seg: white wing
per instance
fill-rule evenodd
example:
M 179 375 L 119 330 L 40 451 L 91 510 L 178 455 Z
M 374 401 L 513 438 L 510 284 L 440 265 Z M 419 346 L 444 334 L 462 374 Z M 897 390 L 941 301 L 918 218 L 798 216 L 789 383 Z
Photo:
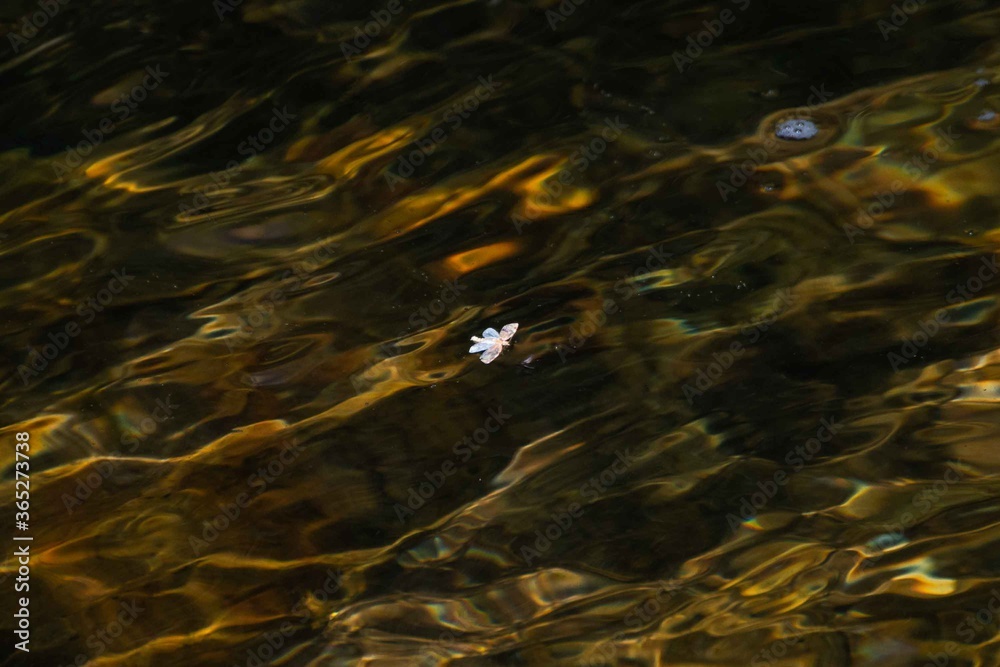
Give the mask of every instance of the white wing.
M 512 338 L 516 331 L 518 327 L 518 323 L 511 323 L 504 326 L 500 331 L 499 336 L 502 340 L 506 341 Z
M 477 353 L 490 348 L 495 344 L 488 341 L 481 341 L 475 343 L 469 350 L 470 353 Z
M 499 334 L 494 328 L 488 328 L 484 330 L 482 337 L 487 339 L 492 338 L 499 338 Z
M 483 363 L 488 364 L 498 357 L 503 348 L 502 349 L 502 345 L 494 345 L 488 350 L 483 353 L 480 358 Z

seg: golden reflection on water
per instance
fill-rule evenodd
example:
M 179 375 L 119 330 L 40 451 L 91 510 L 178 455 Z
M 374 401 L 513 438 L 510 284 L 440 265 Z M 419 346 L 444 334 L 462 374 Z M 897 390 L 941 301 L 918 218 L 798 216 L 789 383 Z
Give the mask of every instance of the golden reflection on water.
M 5 302 L 4 442 L 31 433 L 32 664 L 147 665 L 853 665 L 997 665 L 1000 350 L 998 338 L 998 10 L 977 2 L 922 6 L 888 34 L 878 24 L 894 12 L 886 3 L 752 4 L 523 4 L 455 1 L 400 9 L 363 48 L 345 49 L 380 7 L 248 3 L 224 12 L 209 3 L 63 10 L 0 68 L 8 83 L 0 253 Z M 467 352 L 470 335 L 519 321 L 513 346 L 488 367 Z M 673 51 L 734 5 L 734 21 L 680 72 Z M 800 115 L 816 122 L 815 138 L 776 140 L 775 126 Z M 4 446 L 3 516 L 13 516 L 15 448 Z M 91 149 L 68 151 L 108 118 L 114 124 Z M 122 119 L 108 108 L 146 85 Z M 18 563 L 8 554 L 3 585 L 12 586 Z M 159 64 L 168 75 L 147 85 L 143 74 Z M 28 664 L 11 648 L 2 664 Z

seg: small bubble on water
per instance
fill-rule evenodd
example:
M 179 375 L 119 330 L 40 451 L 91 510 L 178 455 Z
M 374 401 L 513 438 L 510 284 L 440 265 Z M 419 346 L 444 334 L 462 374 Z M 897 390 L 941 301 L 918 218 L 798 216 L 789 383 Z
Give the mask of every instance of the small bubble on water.
M 776 127 L 775 132 L 777 137 L 788 140 L 803 140 L 812 138 L 818 134 L 818 129 L 815 123 L 809 120 L 803 119 L 790 119 L 781 123 Z

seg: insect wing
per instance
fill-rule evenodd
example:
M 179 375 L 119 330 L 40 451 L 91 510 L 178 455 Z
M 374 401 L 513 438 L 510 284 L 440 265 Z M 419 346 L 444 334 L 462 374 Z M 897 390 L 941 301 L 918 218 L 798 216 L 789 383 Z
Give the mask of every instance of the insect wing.
M 494 328 L 488 328 L 484 330 L 482 337 L 487 339 L 494 338 L 492 339 L 499 338 L 499 334 Z
M 518 323 L 511 323 L 506 325 L 500 330 L 499 335 L 500 338 L 505 341 L 510 340 L 517 330 L 518 326 Z
M 477 353 L 490 348 L 494 346 L 494 344 L 488 341 L 481 341 L 475 343 L 469 350 L 470 353 Z
M 488 364 L 498 357 L 502 349 L 502 345 L 493 345 L 486 351 L 482 354 L 480 358 L 483 363 Z

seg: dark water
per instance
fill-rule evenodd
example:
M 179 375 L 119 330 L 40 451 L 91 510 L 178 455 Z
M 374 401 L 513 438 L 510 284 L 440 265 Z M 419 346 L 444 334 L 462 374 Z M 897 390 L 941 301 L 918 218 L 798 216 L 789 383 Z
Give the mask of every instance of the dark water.
M 997 335 L 1000 227 L 1000 12 L 992 2 L 535 2 L 489 1 L 83 3 L 5 3 L 0 81 L 0 279 L 3 287 L 2 494 L 4 665 L 183 666 L 794 665 L 1000 665 L 1000 340 Z M 471 337 L 516 321 L 514 342 L 489 366 L 468 353 Z M 30 654 L 15 648 L 23 596 L 30 597 Z M 17 481 L 31 481 L 27 521 L 16 515 Z M 16 551 L 30 544 L 30 577 L 20 574 Z

